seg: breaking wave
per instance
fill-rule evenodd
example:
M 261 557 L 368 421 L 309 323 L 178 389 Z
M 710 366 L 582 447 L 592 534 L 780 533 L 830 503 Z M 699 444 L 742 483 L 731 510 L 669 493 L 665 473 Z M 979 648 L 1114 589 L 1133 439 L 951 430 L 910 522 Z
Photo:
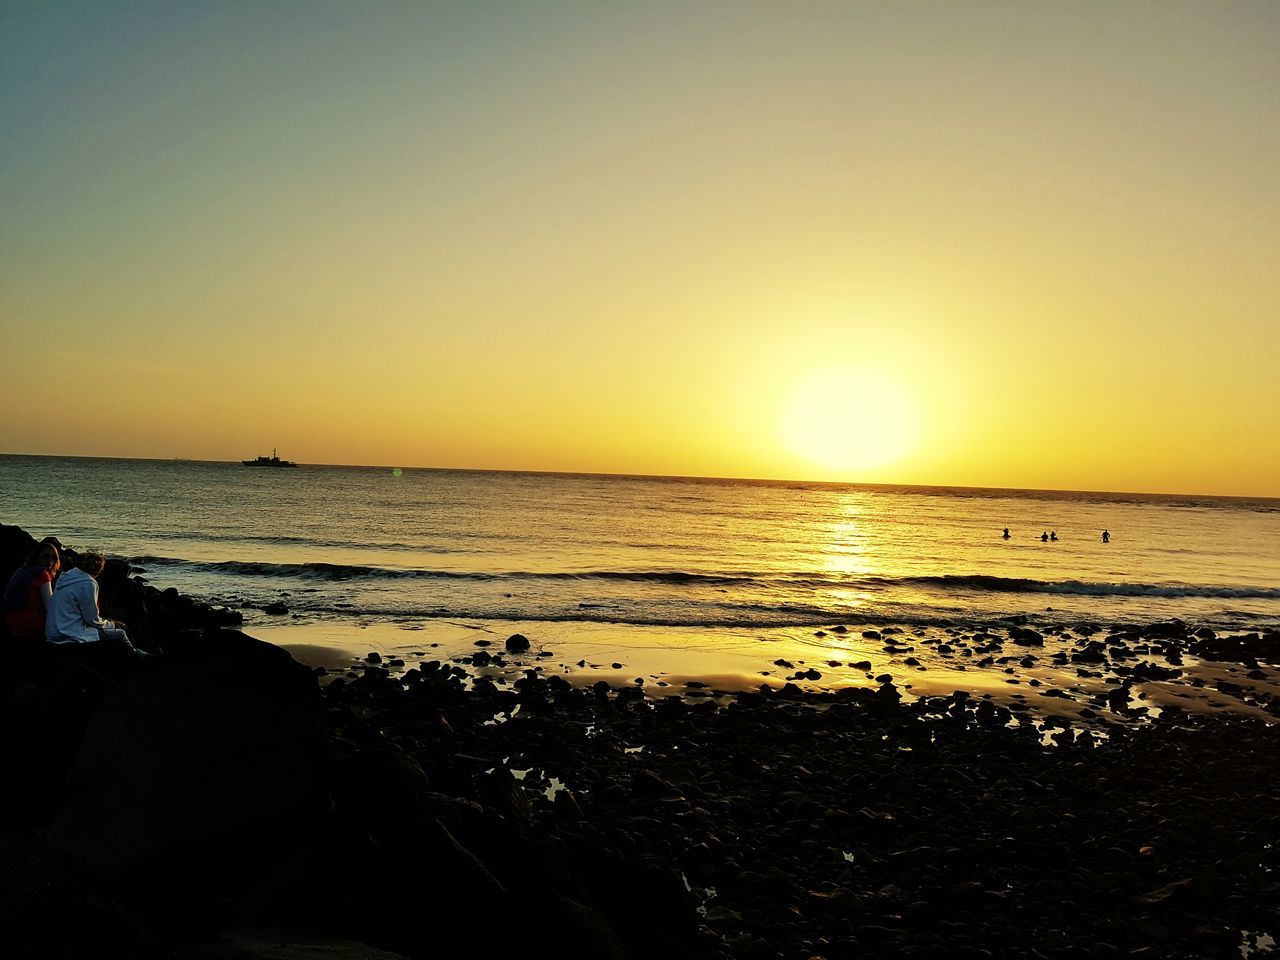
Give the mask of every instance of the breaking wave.
M 846 577 L 810 572 L 724 572 L 704 573 L 674 570 L 506 571 L 466 571 L 398 568 L 318 562 L 300 563 L 274 563 L 242 560 L 194 561 L 168 557 L 143 556 L 132 558 L 133 564 L 149 566 L 180 566 L 194 571 L 244 577 L 271 577 L 336 581 L 361 580 L 436 580 L 490 582 L 513 581 L 607 581 L 676 586 L 864 590 L 878 593 L 906 588 L 946 594 L 960 592 L 1130 597 L 1280 599 L 1280 587 L 1178 583 L 1094 582 L 1076 580 L 1054 581 L 986 575 L 927 575 L 892 577 Z
M 1264 598 L 1269 599 L 1280 598 L 1280 588 L 1255 586 L 1187 584 L 1174 582 L 1157 584 L 1113 582 L 1088 582 L 1076 580 L 1052 581 L 979 575 L 948 575 L 898 578 L 890 582 L 913 583 L 945 589 L 1015 593 L 1035 593 L 1092 596 Z

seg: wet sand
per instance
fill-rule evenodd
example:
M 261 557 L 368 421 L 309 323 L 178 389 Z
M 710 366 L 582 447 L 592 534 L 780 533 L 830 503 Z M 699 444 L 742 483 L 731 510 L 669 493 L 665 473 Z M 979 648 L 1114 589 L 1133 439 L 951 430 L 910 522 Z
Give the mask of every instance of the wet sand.
M 244 628 L 251 634 L 290 650 L 300 662 L 327 670 L 326 676 L 360 674 L 371 652 L 397 672 L 434 659 L 460 665 L 470 673 L 508 685 L 532 670 L 545 677 L 558 675 L 577 687 L 599 683 L 642 686 L 649 695 L 724 699 L 744 691 L 793 685 L 807 692 L 834 693 L 846 688 L 878 689 L 887 677 L 906 700 L 962 692 L 1041 716 L 1056 716 L 1086 725 L 1150 719 L 1169 708 L 1209 714 L 1227 712 L 1280 722 L 1280 669 L 1262 662 L 1245 665 L 1201 660 L 1189 650 L 1196 640 L 1190 627 L 1177 636 L 1146 636 L 1142 627 L 1104 628 L 1086 623 L 1073 630 L 1054 626 L 1040 629 L 1030 622 L 920 629 L 836 623 L 820 629 L 711 631 L 659 627 L 625 628 L 591 624 L 420 621 L 411 623 L 254 623 Z M 506 650 L 505 639 L 517 633 L 530 640 L 527 652 Z

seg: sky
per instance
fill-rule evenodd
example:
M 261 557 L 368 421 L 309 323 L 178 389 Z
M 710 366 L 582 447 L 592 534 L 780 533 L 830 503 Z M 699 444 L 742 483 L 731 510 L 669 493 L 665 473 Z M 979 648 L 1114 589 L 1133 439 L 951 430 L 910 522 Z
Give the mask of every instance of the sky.
M 344 463 L 1280 496 L 1280 4 L 1268 2 L 416 3 L 215 3 L 3 3 L 0 19 L 0 452 L 232 460 L 270 452 L 305 463 Z

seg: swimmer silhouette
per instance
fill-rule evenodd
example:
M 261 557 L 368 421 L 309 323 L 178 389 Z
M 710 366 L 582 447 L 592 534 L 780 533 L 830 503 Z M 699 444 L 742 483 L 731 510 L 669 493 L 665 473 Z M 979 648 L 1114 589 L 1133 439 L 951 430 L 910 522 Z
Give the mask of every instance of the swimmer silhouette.
M 1003 528 L 1003 539 L 1010 539 L 1010 533 L 1009 528 Z
M 1047 532 L 1043 532 L 1041 538 L 1042 542 L 1048 542 L 1049 538 L 1049 534 Z
M 1103 543 L 1109 543 L 1110 537 L 1109 531 L 1104 529 L 1101 539 Z
M 1056 542 L 1058 539 L 1056 535 L 1056 531 L 1052 532 L 1049 537 L 1050 541 Z

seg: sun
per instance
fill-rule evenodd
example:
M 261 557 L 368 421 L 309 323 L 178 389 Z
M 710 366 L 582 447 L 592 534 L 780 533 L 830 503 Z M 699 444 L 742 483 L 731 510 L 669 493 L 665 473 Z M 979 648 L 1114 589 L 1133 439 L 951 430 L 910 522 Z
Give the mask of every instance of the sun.
M 784 407 L 781 422 L 781 436 L 788 448 L 799 457 L 839 478 L 854 479 L 851 475 L 890 464 L 902 458 L 915 447 L 919 431 L 918 415 L 912 398 L 897 382 L 879 371 L 857 368 L 833 368 L 816 373 L 795 388 Z

